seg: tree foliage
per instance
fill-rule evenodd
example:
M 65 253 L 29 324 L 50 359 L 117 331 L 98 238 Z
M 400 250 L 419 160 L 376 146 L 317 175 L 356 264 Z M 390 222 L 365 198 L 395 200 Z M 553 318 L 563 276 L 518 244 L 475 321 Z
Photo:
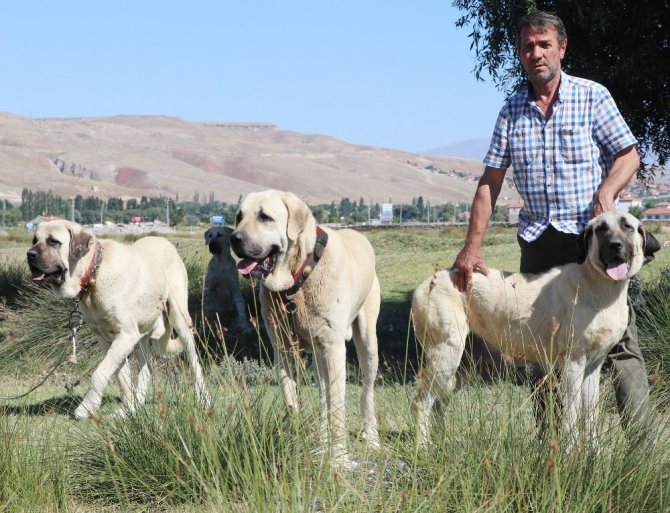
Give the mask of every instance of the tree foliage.
M 471 49 L 476 53 L 474 73 L 478 80 L 488 74 L 498 89 L 510 93 L 525 83 L 525 74 L 517 56 L 516 45 L 517 22 L 526 14 L 536 10 L 552 12 L 560 16 L 565 25 L 568 37 L 568 48 L 562 65 L 567 73 L 599 82 L 608 88 L 638 141 L 643 160 L 649 163 L 655 159 L 661 167 L 670 160 L 670 137 L 668 122 L 670 111 L 670 0 L 614 0 L 607 2 L 596 0 L 454 0 L 453 5 L 463 13 L 456 25 L 470 28 Z M 653 171 L 654 165 L 644 167 Z

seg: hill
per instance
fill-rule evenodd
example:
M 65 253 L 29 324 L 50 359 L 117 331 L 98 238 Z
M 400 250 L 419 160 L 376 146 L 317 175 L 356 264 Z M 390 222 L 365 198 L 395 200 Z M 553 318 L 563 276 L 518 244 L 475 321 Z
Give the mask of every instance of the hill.
M 27 118 L 0 112 L 0 197 L 19 203 L 22 189 L 49 190 L 64 197 L 81 196 L 117 197 L 166 196 L 184 200 L 199 196 L 230 202 L 251 191 L 275 188 L 291 190 L 310 203 L 328 203 L 346 197 L 374 202 L 407 202 L 418 195 L 433 203 L 471 201 L 483 165 L 477 161 L 462 158 L 422 155 L 389 149 L 349 144 L 324 135 L 303 134 L 280 129 L 272 124 L 248 122 L 189 122 L 176 118 L 157 116 L 122 116 L 99 118 Z M 500 198 L 517 196 L 508 182 Z

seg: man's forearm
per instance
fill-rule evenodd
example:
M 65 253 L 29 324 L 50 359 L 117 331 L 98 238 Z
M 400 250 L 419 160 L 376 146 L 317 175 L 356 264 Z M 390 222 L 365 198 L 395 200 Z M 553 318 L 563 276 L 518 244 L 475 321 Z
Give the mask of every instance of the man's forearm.
M 504 170 L 496 170 L 487 167 L 484 174 L 480 180 L 473 200 L 468 229 L 465 242 L 465 246 L 480 247 L 482 242 L 495 205 L 502 186 L 504 175 Z

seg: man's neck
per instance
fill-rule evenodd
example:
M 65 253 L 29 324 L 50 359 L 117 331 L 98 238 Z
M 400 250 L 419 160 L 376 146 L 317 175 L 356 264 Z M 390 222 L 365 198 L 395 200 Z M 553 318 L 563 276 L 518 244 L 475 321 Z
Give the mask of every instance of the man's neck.
M 537 83 L 531 82 L 535 102 L 539 109 L 544 113 L 546 117 L 550 117 L 553 110 L 553 105 L 557 99 L 560 82 L 560 72 L 554 78 L 547 82 Z

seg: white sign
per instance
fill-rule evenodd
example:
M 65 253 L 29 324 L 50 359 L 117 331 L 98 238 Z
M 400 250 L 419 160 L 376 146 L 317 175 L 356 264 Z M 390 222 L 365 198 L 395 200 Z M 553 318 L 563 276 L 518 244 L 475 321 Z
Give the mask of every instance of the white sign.
M 380 220 L 383 222 L 392 222 L 393 218 L 393 203 L 384 203 L 381 205 Z

